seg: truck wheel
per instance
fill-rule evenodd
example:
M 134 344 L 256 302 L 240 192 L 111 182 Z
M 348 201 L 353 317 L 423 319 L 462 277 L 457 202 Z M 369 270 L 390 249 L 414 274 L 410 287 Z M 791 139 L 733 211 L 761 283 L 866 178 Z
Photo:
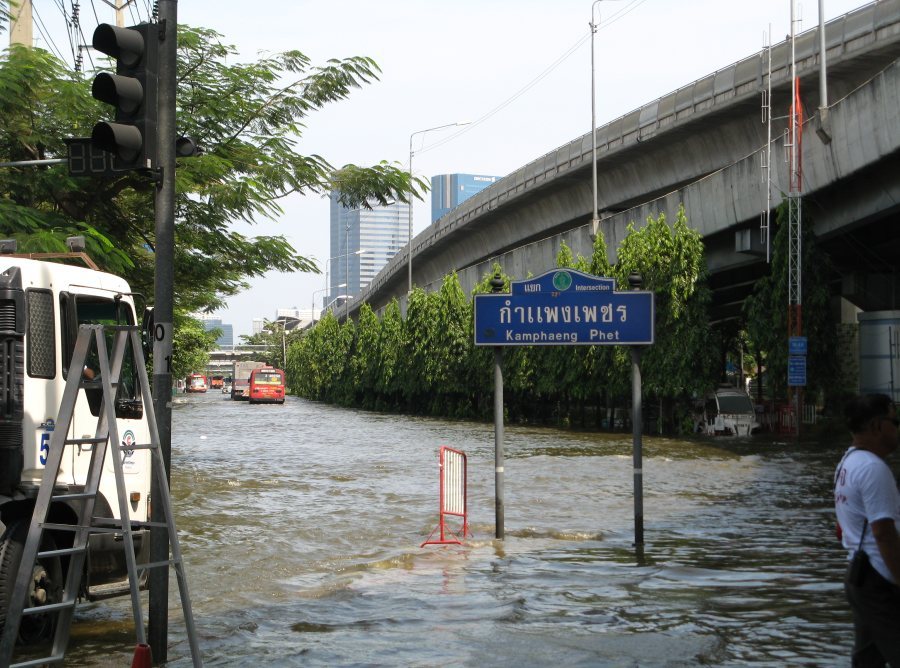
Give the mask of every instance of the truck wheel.
M 10 523 L 0 539 L 0 631 L 6 623 L 6 613 L 9 607 L 30 524 L 29 520 L 20 519 Z M 63 582 L 62 570 L 59 558 L 44 558 L 34 564 L 33 572 L 25 607 L 39 606 L 61 601 Z M 24 644 L 51 641 L 57 613 L 48 614 L 23 616 L 20 624 L 18 640 Z M 56 544 L 51 534 L 45 532 L 42 537 L 40 551 L 48 551 L 56 549 Z

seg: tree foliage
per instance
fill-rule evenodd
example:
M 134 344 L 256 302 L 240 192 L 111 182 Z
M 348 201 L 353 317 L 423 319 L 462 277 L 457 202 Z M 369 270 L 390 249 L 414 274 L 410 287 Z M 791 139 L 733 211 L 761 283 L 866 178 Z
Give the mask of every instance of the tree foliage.
M 183 313 L 213 311 L 266 272 L 315 272 L 319 269 L 281 235 L 248 236 L 235 227 L 280 220 L 283 201 L 290 195 L 325 196 L 333 189 L 340 189 L 342 204 L 353 207 L 394 199 L 407 202 L 412 191 L 417 198 L 428 187 L 420 178 L 413 181 L 401 166 L 382 162 L 369 167 L 352 164 L 336 167 L 319 154 L 306 155 L 299 150 L 307 123 L 331 104 L 345 100 L 354 90 L 377 80 L 381 70 L 371 58 L 353 57 L 316 64 L 297 50 L 240 62 L 236 49 L 214 31 L 181 25 L 178 32 L 176 134 L 192 137 L 203 149 L 199 156 L 179 159 L 176 174 L 175 255 L 175 309 Z M 64 252 L 66 236 L 85 235 L 88 253 L 105 270 L 126 277 L 133 290 L 153 298 L 155 251 L 154 183 L 140 172 L 125 172 L 112 178 L 72 178 L 64 165 L 0 168 L 0 234 L 16 239 L 22 252 Z M 94 71 L 83 75 L 71 71 L 46 51 L 13 46 L 0 57 L 0 160 L 4 162 L 66 157 L 65 138 L 89 136 L 95 122 L 111 116 L 111 108 L 93 99 L 90 89 Z
M 429 293 L 417 288 L 410 296 L 405 319 L 395 299 L 379 318 L 364 304 L 357 324 L 341 325 L 330 315 L 294 345 L 288 359 L 298 362 L 287 371 L 299 379 L 290 383 L 305 397 L 372 408 L 457 417 L 487 418 L 492 410 L 494 349 L 474 346 L 473 301 L 463 293 L 456 273 L 446 276 L 439 291 Z M 682 209 L 670 227 L 662 214 L 637 230 L 633 225 L 618 252 L 616 266 L 610 266 L 602 234 L 595 238 L 591 258 L 575 257 L 567 245 L 561 245 L 557 259 L 558 266 L 615 278 L 620 289 L 627 289 L 627 276 L 637 270 L 644 278 L 645 288 L 656 294 L 656 343 L 643 352 L 644 395 L 668 402 L 687 399 L 710 388 L 715 383 L 715 355 L 709 354 L 708 291 L 702 240 L 688 225 Z M 608 407 L 625 406 L 630 399 L 630 358 L 626 348 L 601 346 L 518 346 L 503 348 L 504 401 L 510 419 L 532 422 L 551 421 L 587 425 L 589 414 L 598 422 L 607 424 Z M 496 263 L 472 292 L 479 295 L 491 291 L 491 278 L 499 276 L 508 292 L 512 278 Z
M 784 400 L 787 394 L 788 330 L 787 318 L 789 267 L 789 204 L 785 199 L 778 208 L 776 213 L 770 273 L 758 281 L 751 296 L 743 303 L 750 346 L 765 364 L 770 391 L 775 399 Z M 828 258 L 820 249 L 808 215 L 804 211 L 801 228 L 802 314 L 802 332 L 808 339 L 807 374 L 807 392 L 812 394 L 842 391 L 837 356 L 833 353 L 837 348 L 837 321 L 830 306 L 831 297 L 828 284 L 835 273 Z

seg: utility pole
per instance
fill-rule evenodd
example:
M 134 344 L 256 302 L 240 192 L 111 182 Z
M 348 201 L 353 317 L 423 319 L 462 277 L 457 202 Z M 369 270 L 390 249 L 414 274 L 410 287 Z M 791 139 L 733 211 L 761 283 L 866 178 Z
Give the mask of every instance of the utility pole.
M 19 1 L 9 3 L 10 21 L 10 46 L 17 44 L 22 45 L 28 48 L 32 48 L 33 42 L 32 0 L 17 0 Z
M 172 374 L 171 363 L 173 347 L 175 164 L 176 59 L 177 55 L 177 0 L 160 0 L 158 29 L 160 37 L 158 91 L 157 138 L 159 174 L 155 202 L 155 284 L 153 372 L 153 398 L 166 477 L 170 480 L 171 458 L 171 418 Z M 167 659 L 169 568 L 162 567 L 149 570 L 149 643 L 155 663 L 165 663 Z M 151 562 L 169 561 L 168 535 L 165 528 L 151 528 Z M 162 504 L 153 503 L 151 521 L 166 524 Z M 152 499 L 163 498 L 155 478 Z
M 789 164 L 788 222 L 789 226 L 788 271 L 788 337 L 800 337 L 802 333 L 802 183 L 801 157 L 803 120 L 795 58 L 795 10 L 796 0 L 791 1 L 791 81 L 792 101 L 790 109 L 788 134 Z M 802 402 L 802 388 L 805 383 L 805 366 L 803 383 L 792 383 L 790 376 L 788 381 L 789 401 L 793 408 L 796 429 L 795 433 L 799 437 Z

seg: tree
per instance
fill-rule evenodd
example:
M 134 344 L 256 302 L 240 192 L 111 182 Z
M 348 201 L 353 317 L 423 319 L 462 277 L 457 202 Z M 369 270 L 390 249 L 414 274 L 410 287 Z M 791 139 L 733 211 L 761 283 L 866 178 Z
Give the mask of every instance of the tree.
M 674 223 L 669 227 L 663 212 L 657 218 L 649 217 L 645 226 L 637 230 L 630 223 L 626 237 L 618 249 L 615 272 L 620 289 L 628 289 L 628 275 L 637 271 L 643 278 L 643 289 L 655 292 L 655 343 L 642 351 L 642 383 L 645 391 L 667 402 L 676 398 L 703 394 L 714 381 L 714 356 L 711 351 L 708 309 L 711 297 L 706 281 L 706 266 L 702 239 L 698 231 L 688 228 L 684 208 L 680 207 Z M 664 407 L 664 413 L 670 417 L 671 403 Z
M 215 331 L 206 332 L 200 320 L 181 313 L 175 313 L 173 348 L 172 377 L 176 379 L 183 379 L 193 372 L 200 372 L 206 369 L 210 358 L 209 351 L 214 348 L 217 335 Z
M 787 324 L 788 274 L 788 203 L 783 200 L 776 213 L 776 228 L 773 240 L 771 270 L 769 274 L 757 282 L 752 295 L 745 300 L 744 308 L 751 347 L 765 363 L 770 391 L 774 400 L 786 398 L 787 386 L 788 329 Z M 812 223 L 804 209 L 801 230 L 802 306 L 802 333 L 808 338 L 807 391 L 813 393 L 843 390 L 837 358 L 833 353 L 837 345 L 836 320 L 830 307 L 831 295 L 828 284 L 835 272 L 827 256 L 820 250 Z
M 282 236 L 247 237 L 232 229 L 234 222 L 256 223 L 281 216 L 281 202 L 292 193 L 321 196 L 339 188 L 343 205 L 358 206 L 394 199 L 407 202 L 411 186 L 418 198 L 427 186 L 419 178 L 410 183 L 406 170 L 384 162 L 368 168 L 350 164 L 337 169 L 321 156 L 299 154 L 297 146 L 310 116 L 378 78 L 379 68 L 370 58 L 354 57 L 315 65 L 299 51 L 290 51 L 247 63 L 238 62 L 236 50 L 215 31 L 179 26 L 177 132 L 192 137 L 203 147 L 203 155 L 180 160 L 176 177 L 175 307 L 190 312 L 220 308 L 224 300 L 246 288 L 250 279 L 270 271 L 319 271 L 312 261 L 297 252 Z M 69 177 L 63 165 L 46 168 L 26 167 L 0 170 L 0 212 L 4 235 L 16 238 L 22 251 L 54 251 L 63 249 L 65 236 L 84 233 L 89 252 L 104 269 L 126 276 L 134 290 L 153 295 L 154 256 L 153 182 L 135 171 L 108 179 Z M 43 50 L 13 47 L 0 62 L 0 161 L 51 158 L 65 156 L 64 138 L 85 134 L 109 110 L 91 97 L 89 79 L 76 74 Z

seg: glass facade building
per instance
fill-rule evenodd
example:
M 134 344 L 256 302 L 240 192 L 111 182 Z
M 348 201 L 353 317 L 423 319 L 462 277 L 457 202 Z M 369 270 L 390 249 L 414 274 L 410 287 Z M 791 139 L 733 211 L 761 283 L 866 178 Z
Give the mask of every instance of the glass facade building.
M 409 207 L 406 203 L 396 202 L 387 206 L 373 205 L 371 210 L 361 208 L 349 209 L 339 204 L 337 192 L 332 192 L 330 206 L 330 257 L 326 264 L 328 290 L 323 300 L 323 308 L 337 300 L 338 305 L 344 302 L 342 295 L 357 296 L 397 252 L 407 244 Z M 338 287 L 344 283 L 347 287 Z
M 204 316 L 200 316 L 205 331 L 209 332 L 214 329 L 219 329 L 223 332 L 216 341 L 216 345 L 221 349 L 225 349 L 233 347 L 234 343 L 233 326 L 230 324 L 223 323 L 221 319 Z
M 498 181 L 501 177 L 495 176 L 464 174 L 444 174 L 431 177 L 431 222 L 433 223 L 463 202 L 477 193 Z

